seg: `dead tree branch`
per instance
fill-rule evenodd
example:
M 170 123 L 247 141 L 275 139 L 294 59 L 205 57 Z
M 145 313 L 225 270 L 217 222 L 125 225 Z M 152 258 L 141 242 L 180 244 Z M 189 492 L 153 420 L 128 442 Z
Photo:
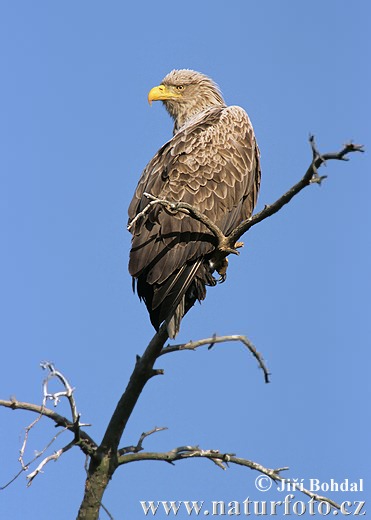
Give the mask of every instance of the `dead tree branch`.
M 55 441 L 58 437 L 66 431 L 66 428 L 65 428 L 57 433 L 40 452 L 37 452 L 36 454 L 29 462 L 25 463 L 23 459 L 26 446 L 28 438 L 28 433 L 34 425 L 32 422 L 31 425 L 26 428 L 26 432 L 18 460 L 21 464 L 21 468 L 15 476 L 4 485 L 0 487 L 0 490 L 4 490 L 13 482 L 24 472 L 28 470 L 31 465 L 39 458 L 43 455 L 43 454 Z
M 20 451 L 19 461 L 21 465 L 21 470 L 5 485 L 0 489 L 4 489 L 21 474 L 29 469 L 30 465 L 42 456 L 48 448 L 52 445 L 59 435 L 68 430 L 74 432 L 74 439 L 64 447 L 60 449 L 52 455 L 48 456 L 42 460 L 36 469 L 27 476 L 29 486 L 33 480 L 42 470 L 45 465 L 51 460 L 56 460 L 64 453 L 72 447 L 76 445 L 88 456 L 94 457 L 97 446 L 93 440 L 80 428 L 88 425 L 79 423 L 80 415 L 77 411 L 76 403 L 73 394 L 73 389 L 66 378 L 61 372 L 56 370 L 53 364 L 46 362 L 41 364 L 41 368 L 49 370 L 49 374 L 43 382 L 43 402 L 41 406 L 29 403 L 18 402 L 16 399 L 9 401 L 0 400 L 0 405 L 14 410 L 21 409 L 37 413 L 38 417 L 25 428 L 25 433 L 23 442 Z M 41 451 L 38 451 L 33 459 L 27 463 L 24 462 L 24 456 L 31 431 L 41 419 L 44 415 L 54 421 L 57 427 L 63 427 L 63 430 L 58 432 L 47 444 Z M 56 407 L 62 397 L 67 397 L 71 409 L 72 421 L 47 408 L 46 404 L 48 400 L 52 400 Z M 48 387 L 49 383 L 53 378 L 57 378 L 63 384 L 63 390 L 52 393 L 49 392 Z
M 284 481 L 288 481 L 288 479 L 282 477 L 280 473 L 289 469 L 288 467 L 273 469 L 268 468 L 260 464 L 244 458 L 236 457 L 235 454 L 222 453 L 218 450 L 204 450 L 199 448 L 199 446 L 182 446 L 173 449 L 167 452 L 146 452 L 127 454 L 120 457 L 118 461 L 119 465 L 123 465 L 128 463 L 140 461 L 162 461 L 173 464 L 177 461 L 193 458 L 205 458 L 213 462 L 219 467 L 224 470 L 228 468 L 230 464 L 240 465 L 249 468 L 267 476 L 275 482 Z M 340 510 L 341 505 L 327 497 L 318 495 L 300 485 L 297 489 L 314 500 L 320 502 L 326 502 L 331 505 L 334 509 Z
M 293 197 L 299 193 L 306 187 L 315 183 L 320 184 L 327 176 L 318 177 L 318 169 L 328 161 L 332 160 L 345 161 L 350 160 L 346 156 L 351 153 L 358 152 L 364 152 L 363 145 L 358 145 L 351 143 L 345 144 L 339 152 L 329 153 L 321 155 L 318 151 L 316 147 L 314 136 L 312 134 L 309 138 L 312 151 L 312 161 L 302 179 L 285 193 L 273 204 L 266 205 L 264 209 L 250 218 L 243 222 L 230 233 L 229 237 L 230 243 L 234 243 L 246 232 L 255 225 L 276 213 L 285 205 L 291 201 Z
M 43 405 L 46 406 L 46 402 L 49 400 L 53 401 L 55 407 L 57 406 L 61 398 L 62 397 L 66 397 L 68 400 L 70 406 L 73 424 L 78 423 L 79 419 L 79 415 L 77 409 L 73 393 L 75 389 L 72 387 L 67 379 L 60 371 L 56 370 L 53 364 L 49 362 L 44 362 L 40 364 L 40 365 L 43 370 L 48 370 L 49 374 L 43 382 L 43 390 L 44 396 Z M 54 379 L 54 378 L 58 379 L 61 383 L 65 390 L 53 393 L 48 392 L 48 384 L 50 380 Z
M 265 364 L 262 356 L 250 340 L 246 336 L 240 335 L 236 335 L 218 336 L 214 335 L 213 337 L 176 345 L 168 345 L 162 349 L 159 356 L 172 352 L 186 350 L 195 350 L 200 347 L 207 345 L 209 350 L 216 344 L 237 341 L 243 343 L 256 359 L 260 368 L 262 369 L 264 376 L 265 383 L 270 383 L 269 379 L 270 373 Z
M 27 470 L 30 464 L 37 459 L 39 455 L 36 455 L 36 456 L 32 461 L 27 464 L 25 464 L 23 459 L 27 444 L 29 435 L 30 432 L 41 419 L 43 415 L 40 413 L 35 420 L 30 423 L 25 429 L 25 433 L 21 449 L 20 450 L 20 454 L 18 460 L 20 463 L 22 467 L 20 473 Z M 43 409 L 44 407 L 44 403 L 42 407 Z
M 56 427 L 63 427 L 74 432 L 75 424 L 63 416 L 41 405 L 32 404 L 32 403 L 18 401 L 14 399 L 12 400 L 0 400 L 0 406 L 14 410 L 23 410 L 32 412 L 48 418 L 55 422 Z M 80 429 L 79 434 L 79 441 L 77 444 L 86 455 L 92 456 L 97 448 L 97 445 L 93 439 L 84 431 Z
M 147 432 L 143 432 L 139 439 L 139 440 L 136 446 L 134 446 L 134 445 L 122 448 L 118 451 L 119 456 L 123 455 L 127 453 L 136 453 L 143 450 L 142 444 L 143 444 L 144 439 L 153 434 L 162 431 L 169 429 L 166 427 L 156 427 L 151 430 Z
M 55 461 L 58 460 L 61 455 L 70 449 L 74 446 L 75 446 L 75 441 L 72 441 L 69 443 L 64 447 L 56 451 L 54 454 L 50 455 L 43 459 L 36 469 L 28 475 L 27 476 L 28 482 L 27 486 L 30 486 L 33 480 L 38 474 L 42 472 L 43 467 L 49 462 L 53 460 Z

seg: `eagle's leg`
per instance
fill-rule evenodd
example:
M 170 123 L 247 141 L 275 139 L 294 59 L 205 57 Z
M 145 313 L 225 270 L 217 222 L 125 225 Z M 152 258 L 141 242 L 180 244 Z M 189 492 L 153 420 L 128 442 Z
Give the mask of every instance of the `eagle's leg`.
M 228 260 L 227 258 L 224 258 L 218 266 L 216 270 L 220 276 L 219 280 L 218 278 L 217 281 L 218 283 L 222 283 L 225 281 L 227 276 Z
M 216 271 L 220 276 L 221 277 L 216 280 L 217 283 L 222 283 L 226 280 L 227 276 L 228 261 L 227 257 L 223 256 L 222 255 L 221 259 L 219 255 L 212 258 L 209 262 L 210 268 L 214 271 Z M 236 242 L 234 246 L 234 249 L 238 255 L 237 250 L 238 249 L 244 246 L 244 242 Z

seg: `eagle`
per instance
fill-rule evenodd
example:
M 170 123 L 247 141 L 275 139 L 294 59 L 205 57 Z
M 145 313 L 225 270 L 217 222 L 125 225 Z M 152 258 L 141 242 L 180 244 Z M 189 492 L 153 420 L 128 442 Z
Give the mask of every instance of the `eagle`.
M 252 125 L 246 111 L 238 106 L 227 106 L 216 83 L 206 75 L 192 70 L 171 70 L 159 85 L 151 89 L 148 95 L 149 104 L 160 99 L 174 121 L 173 137 L 162 146 L 144 169 L 129 207 L 129 228 L 132 234 L 132 240 L 129 263 L 129 272 L 133 279 L 133 288 L 145 303 L 153 326 L 158 331 L 162 323 L 166 323 L 168 335 L 173 339 L 179 331 L 181 319 L 196 302 L 206 299 L 206 286 L 215 286 L 217 282 L 225 280 L 227 263 L 216 259 L 213 255 L 217 246 L 216 237 L 200 219 L 160 204 L 150 204 L 150 197 L 174 203 L 180 202 L 188 204 L 210 220 L 227 236 L 240 223 L 251 216 L 256 203 L 260 185 L 260 155 Z M 214 274 L 219 273 L 219 280 Z

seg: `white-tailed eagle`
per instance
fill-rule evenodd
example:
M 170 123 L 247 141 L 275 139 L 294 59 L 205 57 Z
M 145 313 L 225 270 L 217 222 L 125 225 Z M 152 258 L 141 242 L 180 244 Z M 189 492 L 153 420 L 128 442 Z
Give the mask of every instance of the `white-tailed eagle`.
M 171 202 L 186 202 L 208 217 L 226 236 L 240 223 L 251 216 L 257 199 L 260 182 L 259 152 L 252 125 L 246 112 L 238 106 L 226 106 L 218 86 L 206 75 L 190 70 L 174 70 L 165 77 L 160 85 L 151 89 L 148 95 L 149 102 L 161 100 L 174 121 L 174 134 L 171 140 L 164 144 L 144 169 L 129 208 L 129 223 L 151 202 L 144 193 Z M 146 304 L 154 328 L 158 330 L 162 322 L 166 321 L 169 337 L 174 338 L 178 332 L 181 319 L 197 300 L 202 301 L 206 295 L 206 287 L 217 284 L 213 274 L 216 270 L 224 276 L 225 266 L 216 265 L 213 261 L 213 252 L 217 243 L 214 234 L 198 220 L 181 212 L 177 212 L 155 203 L 129 230 L 133 233 L 129 265 L 129 270 L 139 296 Z

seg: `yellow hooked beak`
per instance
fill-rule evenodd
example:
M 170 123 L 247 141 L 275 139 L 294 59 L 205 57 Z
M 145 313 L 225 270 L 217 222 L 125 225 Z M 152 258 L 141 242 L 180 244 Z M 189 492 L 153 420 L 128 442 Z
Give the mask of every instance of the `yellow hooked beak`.
M 176 91 L 172 88 L 161 84 L 161 85 L 153 87 L 148 94 L 148 100 L 149 104 L 152 104 L 152 101 L 163 100 L 173 99 L 181 97 L 181 94 Z

